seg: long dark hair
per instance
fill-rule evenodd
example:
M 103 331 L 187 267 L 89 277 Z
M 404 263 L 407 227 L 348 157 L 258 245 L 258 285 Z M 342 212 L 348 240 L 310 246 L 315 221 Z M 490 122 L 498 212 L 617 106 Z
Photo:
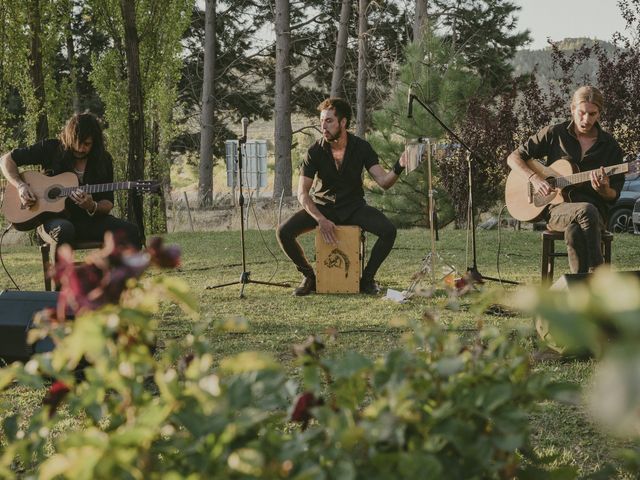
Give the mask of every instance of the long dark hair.
M 93 141 L 92 148 L 88 155 L 86 174 L 89 178 L 84 180 L 89 180 L 97 175 L 102 174 L 105 170 L 104 166 L 105 148 L 103 130 L 100 122 L 96 116 L 89 112 L 75 114 L 68 120 L 59 137 L 66 161 L 72 164 L 73 158 L 71 152 L 72 148 L 76 148 L 90 137 Z

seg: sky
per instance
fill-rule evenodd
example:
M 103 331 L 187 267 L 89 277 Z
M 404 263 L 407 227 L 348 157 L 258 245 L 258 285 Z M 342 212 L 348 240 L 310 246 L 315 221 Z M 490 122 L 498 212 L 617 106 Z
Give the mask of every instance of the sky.
M 519 30 L 529 29 L 533 42 L 525 48 L 533 50 L 544 48 L 548 45 L 546 41 L 548 37 L 555 41 L 565 38 L 584 37 L 601 39 L 610 41 L 615 31 L 624 31 L 625 23 L 621 16 L 616 0 L 514 0 L 515 3 L 522 7 L 519 13 Z

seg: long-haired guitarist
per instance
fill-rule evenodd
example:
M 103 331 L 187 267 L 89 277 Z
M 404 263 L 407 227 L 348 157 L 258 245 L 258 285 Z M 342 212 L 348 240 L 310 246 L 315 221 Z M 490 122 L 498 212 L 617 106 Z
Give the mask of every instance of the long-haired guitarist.
M 71 171 L 77 176 L 79 185 L 89 185 L 113 182 L 113 161 L 111 156 L 105 149 L 102 127 L 96 116 L 90 113 L 82 113 L 71 116 L 57 139 L 47 139 L 25 148 L 17 148 L 0 157 L 0 169 L 7 180 L 17 189 L 22 208 L 32 207 L 37 200 L 34 191 L 21 177 L 18 167 L 26 165 L 39 165 L 46 174 L 52 176 Z M 106 231 L 113 232 L 116 239 L 140 248 L 141 242 L 137 226 L 130 222 L 114 217 L 110 213 L 114 205 L 114 195 L 112 191 L 91 194 L 76 188 L 66 200 L 64 212 L 45 219 L 42 224 L 47 240 L 60 245 L 66 243 L 72 244 L 78 241 L 102 241 Z
M 565 194 L 565 202 L 549 205 L 543 215 L 549 229 L 565 232 L 570 269 L 571 273 L 586 273 L 604 262 L 601 251 L 601 232 L 605 227 L 609 206 L 613 204 L 619 196 L 624 182 L 624 175 L 620 174 L 609 176 L 605 174 L 605 167 L 622 163 L 623 152 L 615 139 L 601 128 L 599 121 L 603 106 L 603 94 L 594 86 L 584 86 L 576 89 L 571 102 L 571 120 L 544 127 L 508 156 L 507 162 L 511 169 L 525 179 L 535 195 L 547 196 L 553 193 L 555 187 L 528 165 L 527 160 L 538 159 L 552 168 L 554 160 L 565 159 L 571 161 L 579 171 L 591 171 L 587 182 L 571 187 Z

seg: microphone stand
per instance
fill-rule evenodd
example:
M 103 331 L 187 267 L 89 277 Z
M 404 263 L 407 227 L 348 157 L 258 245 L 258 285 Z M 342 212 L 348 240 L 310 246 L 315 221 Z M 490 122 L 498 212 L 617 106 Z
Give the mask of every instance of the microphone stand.
M 243 156 L 242 151 L 242 147 L 246 144 L 247 134 L 248 119 L 242 118 L 243 135 L 238 140 L 238 171 L 240 218 L 241 227 L 240 232 L 241 246 L 242 272 L 238 281 L 230 282 L 206 287 L 206 289 L 214 289 L 234 285 L 241 285 L 239 298 L 245 298 L 244 293 L 245 286 L 250 283 L 273 286 L 290 287 L 289 283 L 275 283 L 263 281 L 259 281 L 250 279 L 250 273 L 246 268 L 246 258 L 244 226 L 244 205 L 242 165 Z
M 467 269 L 466 274 L 476 282 L 481 283 L 487 280 L 510 284 L 519 285 L 519 282 L 491 277 L 485 276 L 480 273 L 477 267 L 475 213 L 473 199 L 472 157 L 478 157 L 471 147 L 466 144 L 459 136 L 448 127 L 428 105 L 424 103 L 414 94 L 410 90 L 408 96 L 409 107 L 408 110 L 408 117 L 411 118 L 412 106 L 412 102 L 415 100 L 431 115 L 446 132 L 463 146 L 467 152 L 468 182 L 468 186 L 469 204 L 472 251 L 472 264 Z

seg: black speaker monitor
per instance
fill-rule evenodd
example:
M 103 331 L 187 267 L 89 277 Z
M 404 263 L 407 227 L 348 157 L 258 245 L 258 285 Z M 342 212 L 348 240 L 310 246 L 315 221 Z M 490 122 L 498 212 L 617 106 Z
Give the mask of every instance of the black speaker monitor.
M 58 299 L 58 292 L 37 291 L 20 291 L 9 290 L 0 292 L 0 358 L 8 363 L 14 361 L 27 361 L 34 352 L 50 351 L 54 346 L 50 339 L 45 339 L 33 345 L 27 344 L 27 334 L 32 325 L 33 318 L 35 313 L 47 307 L 55 307 Z

